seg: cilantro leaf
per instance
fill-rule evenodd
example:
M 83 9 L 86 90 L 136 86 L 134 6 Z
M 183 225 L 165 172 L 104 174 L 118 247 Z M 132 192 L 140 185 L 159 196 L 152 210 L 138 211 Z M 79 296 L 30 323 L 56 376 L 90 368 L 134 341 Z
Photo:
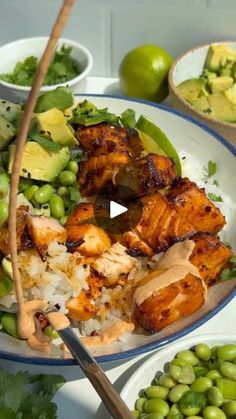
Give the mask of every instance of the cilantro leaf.
M 230 261 L 232 264 L 236 264 L 236 255 L 233 255 L 230 260 Z
M 208 177 L 209 178 L 215 175 L 217 171 L 217 163 L 211 160 L 209 160 L 208 163 L 207 168 L 204 168 L 205 172 L 205 177 Z
M 32 385 L 33 383 L 37 383 L 37 393 L 47 394 L 48 395 L 52 398 L 56 392 L 65 382 L 65 380 L 63 376 L 59 375 L 53 375 L 39 374 L 31 377 L 30 377 L 29 381 Z
M 223 281 L 235 278 L 236 276 L 236 268 L 231 269 L 227 268 L 228 269 L 224 269 L 221 273 L 220 279 Z
M 5 369 L 0 368 L 0 409 L 10 409 L 15 412 L 19 409 L 22 398 L 23 392 L 23 387 L 28 381 L 29 376 L 27 372 L 20 372 L 15 375 L 11 374 L 4 370 Z
M 57 408 L 55 404 L 51 402 L 51 398 L 47 395 L 40 393 L 33 394 L 31 393 L 26 394 L 21 406 L 21 411 L 23 414 L 24 419 L 26 417 L 32 419 L 56 419 L 56 414 Z
M 120 119 L 121 122 L 124 127 L 131 128 L 135 128 L 136 123 L 135 112 L 135 111 L 131 109 L 128 109 L 122 113 Z
M 223 202 L 223 200 L 221 196 L 219 195 L 217 195 L 213 193 L 208 193 L 208 197 L 211 201 L 218 202 Z
M 90 101 L 85 100 L 77 105 L 77 106 L 73 111 L 73 117 L 68 122 L 74 124 L 72 123 L 80 124 L 86 126 L 88 126 L 101 123 L 102 122 L 108 122 L 113 124 L 120 125 L 119 121 L 119 117 L 112 113 L 108 112 L 107 108 L 102 109 L 98 109 L 96 106 L 89 102 Z
M 78 202 L 80 199 L 80 194 L 79 189 L 75 186 L 69 186 L 68 188 L 70 196 L 70 200 L 73 202 L 79 203 Z
M 37 132 L 33 129 L 28 133 L 28 138 L 29 138 L 39 144 L 49 152 L 55 152 L 59 151 L 62 147 L 61 144 L 56 143 L 49 139 L 45 136 Z

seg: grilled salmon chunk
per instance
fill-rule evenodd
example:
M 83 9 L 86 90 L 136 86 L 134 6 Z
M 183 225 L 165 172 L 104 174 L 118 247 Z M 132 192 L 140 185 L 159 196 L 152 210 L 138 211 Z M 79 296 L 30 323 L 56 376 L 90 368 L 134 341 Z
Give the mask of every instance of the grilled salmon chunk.
M 51 242 L 55 240 L 60 243 L 65 243 L 67 238 L 67 233 L 65 228 L 56 220 L 51 217 L 39 216 L 33 216 L 28 218 L 27 225 L 29 234 L 35 247 L 41 255 L 45 255 L 47 251 L 48 246 Z
M 102 123 L 86 127 L 81 125 L 78 128 L 77 133 L 77 137 L 83 148 L 87 151 L 89 155 L 96 156 L 107 155 L 111 153 L 122 153 L 127 152 L 131 156 L 138 156 L 143 149 L 142 144 L 137 131 L 134 129 L 129 129 L 116 126 L 104 122 Z
M 131 161 L 127 164 L 121 167 L 115 177 L 114 182 L 116 184 L 126 186 L 130 191 L 130 199 L 137 197 L 141 197 L 145 195 L 153 193 L 170 185 L 177 176 L 177 174 L 174 162 L 169 158 L 165 156 L 150 153 L 146 156 Z
M 112 180 L 115 174 L 119 169 L 122 165 L 126 165 L 130 159 L 128 153 L 120 153 L 114 152 L 106 156 L 101 154 L 99 157 L 91 157 L 86 161 L 85 161 L 80 164 L 79 181 L 80 191 L 82 196 L 91 196 L 96 194 L 109 184 L 112 184 Z
M 216 233 L 222 229 L 225 223 L 225 218 L 220 211 L 207 197 L 203 189 L 198 188 L 197 183 L 192 182 L 187 178 L 179 178 L 174 184 L 167 194 L 167 198 L 175 208 L 179 215 L 187 221 L 199 232 Z

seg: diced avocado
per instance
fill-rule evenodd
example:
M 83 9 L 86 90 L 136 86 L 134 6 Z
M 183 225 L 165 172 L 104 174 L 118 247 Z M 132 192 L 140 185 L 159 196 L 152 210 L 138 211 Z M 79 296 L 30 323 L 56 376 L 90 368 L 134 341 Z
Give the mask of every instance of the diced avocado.
M 12 122 L 16 121 L 21 116 L 22 112 L 21 106 L 18 104 L 13 103 L 5 100 L 0 100 L 0 115 L 4 116 L 8 120 Z
M 31 178 L 37 180 L 43 181 L 50 182 L 54 181 L 55 179 L 65 167 L 68 162 L 70 158 L 69 148 L 63 147 L 58 151 L 49 152 L 39 144 L 36 142 L 28 141 L 25 145 L 23 154 L 22 159 L 22 163 L 20 172 L 20 176 L 27 178 Z M 13 143 L 9 148 L 9 159 L 8 170 L 11 174 L 15 150 L 15 146 Z
M 211 115 L 212 117 L 223 121 L 230 122 L 236 122 L 236 105 L 230 101 L 225 93 L 226 92 L 218 92 L 210 95 L 208 99 L 209 101 L 209 106 L 211 110 Z
M 217 77 L 217 73 L 209 71 L 208 69 L 204 68 L 202 76 L 203 77 L 207 80 L 205 81 L 208 81 L 216 77 Z
M 78 145 L 78 140 L 75 138 L 73 128 L 67 124 L 67 120 L 62 111 L 56 108 L 53 108 L 48 111 L 36 114 L 34 120 L 37 124 L 37 128 L 39 132 L 43 131 L 43 134 L 47 136 L 52 139 L 56 143 L 63 145 L 70 146 Z
M 225 95 L 229 101 L 235 105 L 236 105 L 236 89 L 234 88 L 230 88 L 232 89 L 229 89 L 224 92 L 225 94 Z M 236 87 L 235 84 L 234 86 Z
M 12 123 L 4 117 L 5 116 L 0 115 L 0 151 L 7 147 L 10 142 L 14 136 L 16 132 L 16 130 Z
M 197 99 L 205 86 L 205 82 L 204 79 L 200 78 L 191 78 L 193 79 L 186 80 L 177 86 L 177 89 L 182 97 L 187 101 L 191 103 Z
M 230 69 L 223 67 L 222 67 L 219 72 L 219 75 L 222 76 L 226 76 L 231 77 L 232 72 L 231 69 Z
M 220 70 L 220 68 L 230 64 L 236 59 L 236 51 L 234 51 L 230 49 L 225 45 L 211 45 L 209 48 L 206 59 L 204 67 L 211 71 L 216 72 Z
M 56 108 L 62 110 L 66 109 L 72 106 L 73 104 L 73 97 L 72 93 L 68 87 L 64 87 L 63 86 L 56 88 L 57 89 L 45 93 L 39 96 L 35 109 L 35 112 L 38 113 L 44 112 L 52 108 Z
M 209 85 L 212 93 L 214 93 L 224 91 L 232 87 L 233 83 L 233 79 L 231 77 L 225 76 L 221 76 L 212 79 L 209 81 Z
M 2 267 L 6 275 L 13 280 L 13 270 L 11 261 L 9 257 L 7 256 L 3 258 L 2 263 Z
M 201 96 L 192 103 L 193 107 L 198 110 L 202 112 L 207 112 L 209 109 L 209 101 L 207 96 Z

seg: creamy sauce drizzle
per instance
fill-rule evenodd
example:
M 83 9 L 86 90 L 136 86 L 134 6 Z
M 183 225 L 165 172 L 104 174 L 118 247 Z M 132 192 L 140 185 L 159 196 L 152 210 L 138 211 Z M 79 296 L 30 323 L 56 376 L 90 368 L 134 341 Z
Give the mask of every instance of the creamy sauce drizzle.
M 107 329 L 100 334 L 99 335 L 82 337 L 81 340 L 86 346 L 93 347 L 99 345 L 106 345 L 110 344 L 116 340 L 125 333 L 128 332 L 132 332 L 134 329 L 134 324 L 123 321 L 117 321 L 117 322 Z
M 25 302 L 21 301 L 18 300 L 19 307 L 18 314 L 18 330 L 19 336 L 23 339 L 27 339 L 31 337 L 35 332 L 35 321 L 34 316 L 36 312 L 44 311 L 46 309 L 47 303 L 45 300 L 34 300 Z
M 51 325 L 54 329 L 58 331 L 68 327 L 70 326 L 70 322 L 68 318 L 62 313 L 58 312 L 49 312 L 51 313 L 47 313 L 47 317 Z
M 198 270 L 189 260 L 189 258 L 194 248 L 195 244 L 192 240 L 186 240 L 183 242 L 177 243 L 170 247 L 159 260 L 157 263 L 157 270 L 147 275 L 142 282 L 136 289 L 133 296 L 133 303 L 139 305 L 148 298 L 152 296 L 157 291 L 183 279 L 189 273 L 197 277 L 202 279 Z M 204 289 L 206 291 L 205 286 Z
M 35 333 L 30 336 L 27 340 L 27 343 L 32 349 L 47 353 L 49 353 L 51 350 L 51 342 L 49 338 L 43 334 L 42 330 L 41 329 L 39 321 L 36 319 L 34 319 L 35 327 Z

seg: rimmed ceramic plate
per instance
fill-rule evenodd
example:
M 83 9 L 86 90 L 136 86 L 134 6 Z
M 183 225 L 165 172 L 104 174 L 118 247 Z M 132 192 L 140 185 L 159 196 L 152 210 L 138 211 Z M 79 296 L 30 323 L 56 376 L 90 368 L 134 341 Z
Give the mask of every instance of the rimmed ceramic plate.
M 172 109 L 159 105 L 152 104 L 144 101 L 130 100 L 125 98 L 96 95 L 79 95 L 77 101 L 87 99 L 92 102 L 99 108 L 108 108 L 111 113 L 120 114 L 128 108 L 132 108 L 136 113 L 137 118 L 142 114 L 149 118 L 165 132 L 175 146 L 178 151 L 184 150 L 194 156 L 198 161 L 203 170 L 210 159 L 218 163 L 217 178 L 222 190 L 229 196 L 232 201 L 236 203 L 236 190 L 234 182 L 236 149 L 211 130 L 200 123 Z M 96 347 L 92 352 L 99 362 L 106 362 L 134 356 L 163 346 L 186 335 L 218 313 L 236 294 L 236 280 L 230 280 L 211 288 L 205 305 L 196 313 L 172 325 L 160 332 L 152 335 L 133 335 L 107 346 Z M 17 340 L 5 334 L 1 334 L 0 343 L 0 358 L 11 359 L 22 362 L 52 365 L 70 365 L 75 363 L 70 357 L 66 358 L 62 351 L 55 345 L 50 356 L 34 351 L 27 347 L 25 343 Z M 236 239 L 235 228 L 236 210 L 230 212 L 227 225 L 221 238 L 236 248 Z
M 130 410 L 134 410 L 134 404 L 136 400 L 141 389 L 148 387 L 151 383 L 155 375 L 158 371 L 162 371 L 165 364 L 173 359 L 177 352 L 184 349 L 188 349 L 199 343 L 206 343 L 210 346 L 221 345 L 228 343 L 236 343 L 236 335 L 234 334 L 230 335 L 226 334 L 211 334 L 209 335 L 201 335 L 189 338 L 182 339 L 176 343 L 172 343 L 169 347 L 157 352 L 153 355 L 139 367 L 126 383 L 121 392 L 121 396 L 126 403 Z

